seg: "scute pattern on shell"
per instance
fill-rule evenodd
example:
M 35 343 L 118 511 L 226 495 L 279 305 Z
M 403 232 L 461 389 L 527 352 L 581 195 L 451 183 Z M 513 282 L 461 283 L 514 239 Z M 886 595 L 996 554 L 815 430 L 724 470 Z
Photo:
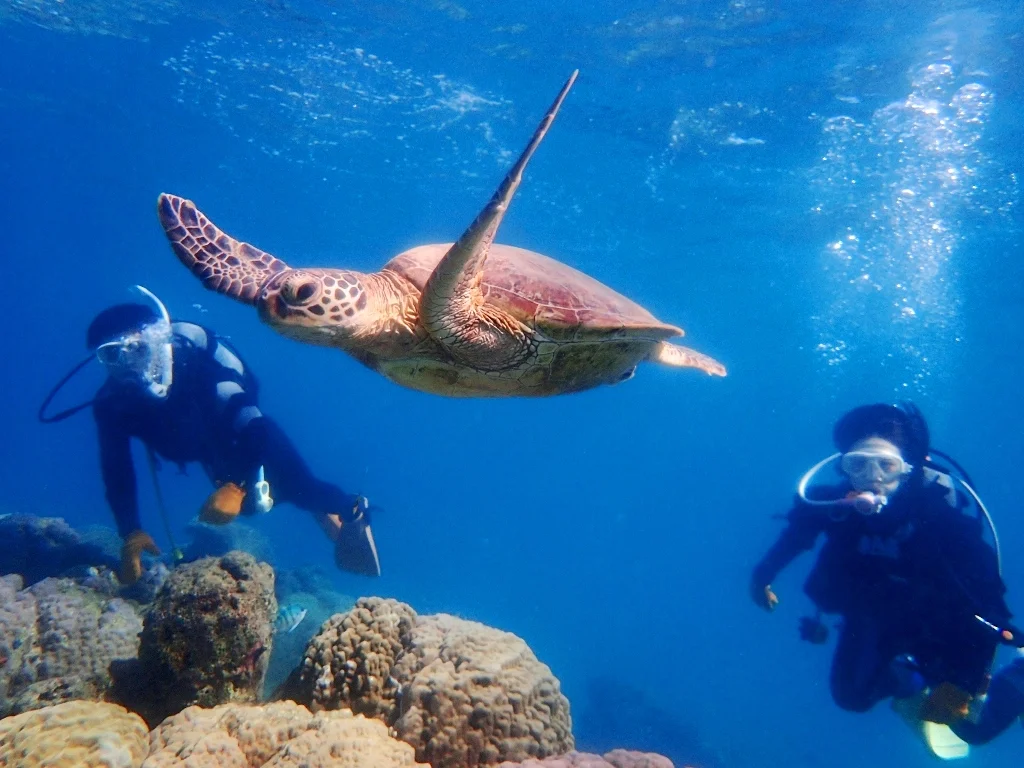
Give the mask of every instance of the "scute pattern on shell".
M 480 287 L 486 301 L 510 313 L 520 321 L 557 337 L 566 329 L 597 329 L 650 328 L 660 339 L 682 334 L 681 330 L 661 322 L 648 310 L 587 274 L 542 254 L 508 245 L 491 244 Z M 395 256 L 382 268 L 401 274 L 422 292 L 433 270 L 448 248 L 445 244 L 418 246 Z

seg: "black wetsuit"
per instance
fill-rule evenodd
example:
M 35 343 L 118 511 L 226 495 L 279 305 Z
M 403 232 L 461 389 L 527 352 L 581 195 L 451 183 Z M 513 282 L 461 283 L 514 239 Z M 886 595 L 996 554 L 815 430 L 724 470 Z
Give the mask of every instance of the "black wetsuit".
M 975 613 L 1000 626 L 1010 619 L 994 549 L 984 541 L 984 522 L 974 515 L 962 494 L 955 492 L 947 475 L 927 470 L 911 476 L 880 514 L 865 516 L 842 508 L 813 506 L 797 500 L 779 539 L 752 572 L 752 591 L 768 586 L 797 555 L 812 548 L 821 533 L 826 539 L 803 589 L 822 612 L 840 614 L 843 619 L 831 670 L 831 693 L 838 706 L 850 711 L 864 711 L 897 692 L 899 682 L 890 665 L 895 656 L 912 654 L 926 683 L 950 682 L 973 695 L 983 688 L 999 639 L 975 617 Z M 810 499 L 837 499 L 848 493 L 849 485 L 808 490 Z
M 344 522 L 350 521 L 357 497 L 313 476 L 282 428 L 258 409 L 258 383 L 235 351 L 209 330 L 193 323 L 173 323 L 174 337 L 173 383 L 166 399 L 155 399 L 137 387 L 109 378 L 101 388 L 93 404 L 106 497 L 114 514 L 119 532 L 123 537 L 140 528 L 136 481 L 130 446 L 130 438 L 137 438 L 160 457 L 181 466 L 198 461 L 216 486 L 227 481 L 250 487 L 262 465 L 275 503 L 289 502 L 316 514 L 338 514 Z
M 965 719 L 951 723 L 950 727 L 959 738 L 971 744 L 986 744 L 1001 733 L 1020 717 L 1024 717 L 1024 658 L 1018 658 L 998 671 L 993 677 L 988 690 L 988 694 L 976 721 Z

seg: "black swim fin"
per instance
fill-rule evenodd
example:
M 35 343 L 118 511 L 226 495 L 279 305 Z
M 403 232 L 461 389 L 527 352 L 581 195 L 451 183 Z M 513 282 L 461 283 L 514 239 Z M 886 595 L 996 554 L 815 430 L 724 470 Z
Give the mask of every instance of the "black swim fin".
M 335 562 L 338 568 L 356 574 L 373 577 L 377 577 L 381 575 L 378 553 L 367 513 L 359 510 L 355 518 L 342 524 L 335 546 Z

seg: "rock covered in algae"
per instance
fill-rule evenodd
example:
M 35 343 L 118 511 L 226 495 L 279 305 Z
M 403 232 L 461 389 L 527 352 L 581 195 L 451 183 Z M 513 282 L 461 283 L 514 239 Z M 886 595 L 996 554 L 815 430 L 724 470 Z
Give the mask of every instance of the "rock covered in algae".
M 568 702 L 551 670 L 537 659 L 525 642 L 514 634 L 445 614 L 420 616 L 407 604 L 379 598 L 361 598 L 350 612 L 330 618 L 310 643 L 303 664 L 290 681 L 287 694 L 317 710 L 347 708 L 385 721 L 399 738 L 415 747 L 417 759 L 439 768 L 461 768 L 563 754 L 574 748 Z
M 274 591 L 274 575 L 270 566 L 243 552 L 232 552 L 220 557 L 203 559 L 181 566 L 171 573 L 144 620 L 137 664 L 118 670 L 118 699 L 140 713 L 152 725 L 192 704 L 208 707 L 231 702 L 256 702 L 260 698 L 270 650 L 277 607 Z
M 164 721 L 152 734 L 150 755 L 142 768 L 271 768 L 400 768 L 417 765 L 412 747 L 391 737 L 384 723 L 343 710 L 313 714 L 306 708 L 293 702 L 277 702 L 260 706 L 228 704 L 208 709 L 190 707 Z
M 21 576 L 10 575 L 0 579 L 0 716 L 34 709 L 74 699 L 103 699 L 108 693 L 112 684 L 109 667 L 114 662 L 137 656 L 142 621 L 128 602 L 79 585 L 72 580 L 47 578 L 23 590 Z
M 141 718 L 119 706 L 103 702 L 72 701 L 20 714 L 0 720 L 0 765 L 21 768 L 140 768 L 148 752 L 149 734 L 145 724 Z

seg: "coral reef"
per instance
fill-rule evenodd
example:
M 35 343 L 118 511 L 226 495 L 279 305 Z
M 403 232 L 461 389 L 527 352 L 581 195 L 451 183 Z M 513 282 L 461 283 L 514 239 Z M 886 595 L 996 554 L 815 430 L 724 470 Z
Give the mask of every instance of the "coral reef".
M 280 694 L 310 705 L 313 710 L 346 708 L 385 721 L 401 739 L 415 746 L 417 759 L 439 768 L 467 767 L 562 754 L 574 748 L 568 703 L 550 669 L 536 658 L 524 641 L 513 634 L 445 614 L 421 617 L 409 606 L 391 599 L 361 598 L 349 613 L 332 617 L 310 643 L 303 664 Z
M 103 538 L 95 533 L 80 534 L 70 527 L 63 518 L 45 517 L 23 514 L 0 515 L 0 574 L 20 574 L 28 586 L 45 578 L 60 576 L 72 569 L 103 565 L 116 570 L 118 563 L 116 549 L 112 552 Z
M 412 747 L 390 737 L 384 723 L 343 710 L 314 714 L 304 707 L 292 702 L 278 702 L 261 706 L 222 705 L 209 709 L 190 707 L 163 722 L 152 734 L 150 755 L 143 764 L 143 768 L 252 768 L 271 765 L 275 768 L 318 768 L 325 765 L 334 768 L 398 768 L 417 765 Z
M 207 558 L 178 567 L 171 573 L 144 620 L 137 663 L 115 669 L 117 699 L 139 713 L 152 725 L 192 704 L 209 707 L 225 703 L 259 701 L 267 666 L 277 608 L 273 569 L 244 552 L 232 552 L 220 558 Z
M 302 662 L 308 643 L 330 617 L 338 613 L 351 610 L 355 603 L 355 599 L 333 590 L 328 581 L 326 591 L 321 584 L 308 584 L 318 591 L 290 591 L 289 586 L 298 586 L 294 580 L 289 580 L 282 584 L 282 574 L 279 570 L 276 574 L 276 591 L 279 606 L 295 606 L 306 610 L 306 615 L 300 625 L 290 632 L 278 632 L 275 636 L 264 689 L 267 694 L 271 693 L 283 683 L 291 672 Z
M 399 683 L 391 676 L 398 658 L 412 642 L 411 632 L 417 614 L 410 606 L 392 599 L 372 597 L 359 599 L 353 609 L 346 613 L 333 616 L 313 639 L 308 647 L 302 670 L 304 695 L 313 710 L 349 708 L 354 712 L 381 719 L 391 725 L 396 718 Z
M 147 729 L 141 718 L 114 704 L 97 702 L 72 701 L 17 715 L 0 720 L 0 765 L 21 768 L 139 768 L 148 752 L 149 740 Z
M 0 577 L 0 715 L 22 712 L 73 699 L 102 699 L 108 694 L 111 684 L 109 668 L 114 661 L 134 658 L 137 653 L 142 622 L 129 603 L 119 598 L 112 598 L 69 580 L 47 578 L 24 590 L 20 575 Z
M 571 752 L 565 755 L 540 759 L 531 759 L 521 762 L 502 762 L 496 768 L 674 768 L 674 764 L 667 758 L 658 754 L 621 750 L 613 750 L 602 756 L 587 753 Z

